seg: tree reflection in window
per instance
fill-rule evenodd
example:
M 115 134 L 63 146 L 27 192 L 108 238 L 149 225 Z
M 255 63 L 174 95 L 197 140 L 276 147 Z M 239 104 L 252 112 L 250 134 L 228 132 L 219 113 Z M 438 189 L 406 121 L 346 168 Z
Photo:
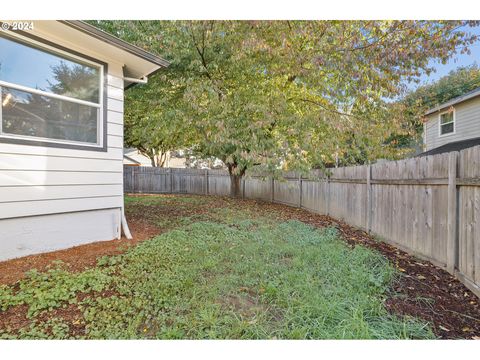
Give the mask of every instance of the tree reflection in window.
M 59 65 L 52 66 L 53 79 L 56 81 L 48 80 L 49 86 L 49 90 L 53 93 L 97 103 L 99 102 L 99 91 L 98 70 L 94 68 L 78 64 L 68 64 L 63 61 Z
M 3 37 L 0 32 L 0 61 L 3 65 L 0 69 L 0 80 L 13 84 L 24 86 L 49 92 L 81 100 L 99 103 L 100 73 L 100 67 L 91 65 L 54 53 L 49 50 L 41 49 L 29 44 L 25 44 L 16 39 Z
M 8 134 L 63 140 L 93 143 L 97 143 L 97 118 L 98 108 L 88 106 L 12 89 L 6 87 L 2 87 L 2 132 Z
M 100 144 L 99 126 L 101 95 L 100 82 L 101 68 L 68 59 L 64 57 L 20 42 L 16 40 L 8 39 L 0 36 L 0 80 L 5 83 L 0 84 L 1 106 L 1 133 L 7 135 L 22 136 L 96 144 Z M 48 94 L 60 95 L 66 99 L 53 97 Z M 41 94 L 34 92 L 41 90 Z M 16 85 L 22 86 L 16 89 Z

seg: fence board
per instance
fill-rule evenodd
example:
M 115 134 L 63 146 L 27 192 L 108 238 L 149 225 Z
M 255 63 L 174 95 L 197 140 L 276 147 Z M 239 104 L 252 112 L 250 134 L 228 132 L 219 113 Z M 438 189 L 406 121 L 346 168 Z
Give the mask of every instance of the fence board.
M 328 188 L 329 184 L 325 181 L 313 181 L 304 179 L 302 187 L 302 207 L 313 212 L 324 214 L 328 213 L 327 204 L 327 198 Z
M 299 200 L 300 188 L 298 178 L 290 174 L 289 176 L 281 180 L 274 180 L 274 201 L 277 202 L 294 206 L 298 206 Z
M 219 172 L 221 171 L 214 171 L 208 170 L 208 178 L 209 194 L 220 196 L 226 196 L 230 194 L 230 177 L 226 171 Z
M 466 284 L 472 286 L 480 287 L 480 188 L 478 183 L 478 178 L 480 178 L 480 145 L 460 151 L 458 164 L 459 176 L 458 182 L 466 186 L 458 186 L 459 191 L 458 200 L 458 269 L 460 273 L 466 280 Z M 472 181 L 473 186 L 467 186 L 468 181 Z
M 268 179 L 261 177 L 248 177 L 244 179 L 245 183 L 245 196 L 246 198 L 262 200 L 267 201 L 271 201 L 272 191 L 272 182 Z

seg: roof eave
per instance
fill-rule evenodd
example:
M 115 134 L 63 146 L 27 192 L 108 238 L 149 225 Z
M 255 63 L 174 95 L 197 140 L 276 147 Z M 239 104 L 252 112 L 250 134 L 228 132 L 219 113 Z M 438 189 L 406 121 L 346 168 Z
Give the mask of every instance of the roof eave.
M 136 164 L 140 165 L 142 163 L 126 155 L 123 155 L 123 158 L 128 160 Z
M 150 62 L 156 65 L 164 68 L 169 66 L 170 62 L 158 56 L 148 52 L 138 47 L 120 39 L 98 28 L 83 21 L 77 20 L 60 20 L 58 21 L 77 30 L 85 33 L 97 39 L 105 42 Z
M 444 109 L 449 107 L 474 98 L 480 96 L 480 89 L 475 91 L 474 91 L 469 94 L 463 95 L 459 97 L 453 99 L 445 103 L 439 105 L 426 111 L 424 115 L 425 116 L 427 116 Z

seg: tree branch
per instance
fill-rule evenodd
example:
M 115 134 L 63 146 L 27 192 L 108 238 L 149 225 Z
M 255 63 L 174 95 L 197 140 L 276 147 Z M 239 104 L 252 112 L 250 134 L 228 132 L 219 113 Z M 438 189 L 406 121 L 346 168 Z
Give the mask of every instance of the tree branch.
M 337 115 L 346 116 L 353 118 L 359 118 L 354 115 L 336 110 L 330 109 L 318 102 L 313 100 L 301 98 L 291 98 L 288 100 L 298 100 L 304 102 L 310 103 L 320 107 L 326 111 L 337 114 Z
M 194 33 L 193 29 L 190 25 L 190 34 L 192 38 L 194 46 L 199 56 L 206 75 L 208 79 L 212 82 L 214 89 L 217 93 L 220 100 L 224 95 L 220 88 L 216 85 L 212 75 L 209 71 L 205 54 L 206 47 L 205 44 L 206 39 L 205 36 L 205 27 L 203 28 L 202 33 L 202 44 L 200 48 Z M 213 24 L 212 22 L 211 27 L 213 31 Z

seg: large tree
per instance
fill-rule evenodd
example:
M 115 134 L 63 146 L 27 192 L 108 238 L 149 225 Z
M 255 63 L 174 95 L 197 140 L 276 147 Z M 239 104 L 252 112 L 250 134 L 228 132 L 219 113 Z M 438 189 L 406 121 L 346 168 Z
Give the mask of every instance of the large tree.
M 132 22 L 101 22 L 100 26 L 151 51 L 160 53 L 172 60 L 172 66 L 148 85 L 148 101 L 162 101 L 162 110 L 158 112 L 147 106 L 138 109 L 144 118 L 156 114 L 154 124 L 170 121 L 188 125 L 179 128 L 193 130 L 195 151 L 202 156 L 214 156 L 223 160 L 229 169 L 232 181 L 232 195 L 238 196 L 241 176 L 254 165 L 270 168 L 307 169 L 337 162 L 344 164 L 383 157 L 394 158 L 402 154 L 394 141 L 389 141 L 392 135 L 407 134 L 411 131 L 390 99 L 396 99 L 405 89 L 405 82 L 418 80 L 419 75 L 433 71 L 428 62 L 433 59 L 445 62 L 458 51 L 465 51 L 477 38 L 468 33 L 468 27 L 478 23 L 459 21 L 196 21 L 153 22 L 136 21 Z M 135 102 L 133 95 L 127 95 L 127 110 Z M 144 126 L 140 121 L 130 126 Z

